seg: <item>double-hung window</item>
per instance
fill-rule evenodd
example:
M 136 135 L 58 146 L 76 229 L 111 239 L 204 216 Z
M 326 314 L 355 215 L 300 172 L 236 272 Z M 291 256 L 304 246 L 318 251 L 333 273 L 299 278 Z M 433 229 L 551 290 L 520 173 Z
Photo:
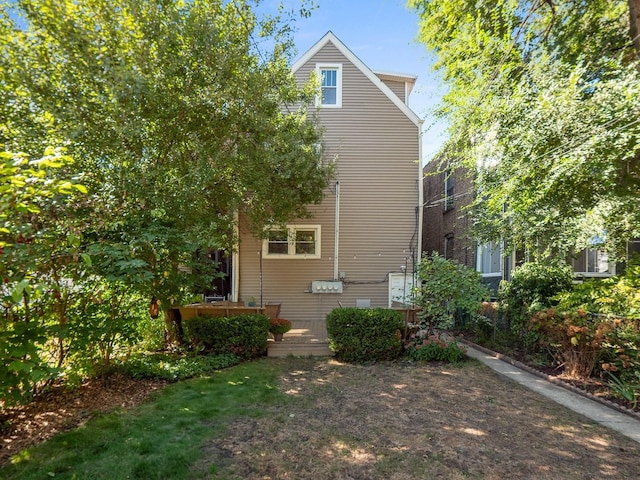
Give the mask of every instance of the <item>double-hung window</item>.
M 316 106 L 339 108 L 342 106 L 342 66 L 339 64 L 317 64 L 316 68 L 318 76 L 320 80 L 320 86 L 321 90 L 316 102 Z
M 607 251 L 599 250 L 588 248 L 586 252 L 587 258 L 587 272 L 592 273 L 610 273 L 610 266 Z
M 283 229 L 272 229 L 268 231 L 267 236 L 263 241 L 263 256 L 266 258 L 321 258 L 320 241 L 321 226 L 317 225 L 305 226 L 307 225 L 288 225 Z
M 502 254 L 500 242 L 490 242 L 490 243 L 479 245 L 477 249 L 477 270 L 485 277 L 501 276 L 502 272 Z

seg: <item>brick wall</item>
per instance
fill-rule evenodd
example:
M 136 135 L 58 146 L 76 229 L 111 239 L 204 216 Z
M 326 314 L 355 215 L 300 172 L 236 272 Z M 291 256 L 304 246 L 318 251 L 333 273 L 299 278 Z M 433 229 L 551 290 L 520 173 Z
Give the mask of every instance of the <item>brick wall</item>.
M 470 219 L 466 209 L 473 198 L 473 180 L 462 167 L 453 171 L 453 202 L 445 197 L 447 171 L 443 168 L 439 168 L 437 161 L 432 161 L 424 167 L 424 197 L 423 240 L 422 251 L 427 254 L 436 251 L 448 258 L 452 258 L 471 268 L 475 268 L 475 244 L 473 240 L 468 234 Z

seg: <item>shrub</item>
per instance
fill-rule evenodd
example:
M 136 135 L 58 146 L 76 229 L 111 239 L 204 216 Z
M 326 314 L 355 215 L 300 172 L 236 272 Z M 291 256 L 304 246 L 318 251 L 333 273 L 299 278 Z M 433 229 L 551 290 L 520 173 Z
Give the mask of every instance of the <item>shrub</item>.
M 229 317 L 216 317 L 198 316 L 184 321 L 185 332 L 191 343 L 196 349 L 209 353 L 224 354 L 232 353 L 246 359 L 263 355 L 267 344 L 269 324 L 269 318 L 265 315 L 241 315 Z
M 421 320 L 418 330 L 426 330 L 429 335 L 433 333 L 434 328 L 445 329 L 452 328 L 454 321 L 454 315 L 459 314 L 474 318 L 481 306 L 482 300 L 487 299 L 489 295 L 488 289 L 481 282 L 481 277 L 479 273 L 453 260 L 448 260 L 435 252 L 430 256 L 424 256 L 417 267 L 417 274 L 420 285 L 414 288 L 413 293 L 415 305 L 420 308 L 418 316 Z
M 455 341 L 446 342 L 437 336 L 433 335 L 425 339 L 417 338 L 407 345 L 407 355 L 410 359 L 418 361 L 439 361 L 453 363 L 462 362 L 466 357 L 465 350 L 458 345 Z
M 499 318 L 496 302 L 483 302 L 477 315 L 473 316 L 470 320 L 460 327 L 461 332 L 462 331 L 471 333 L 476 342 L 483 343 L 495 338 L 498 332 L 499 322 Z
M 361 362 L 397 359 L 402 353 L 401 331 L 405 327 L 401 312 L 388 309 L 378 308 L 361 309 L 355 308 L 340 308 L 332 311 L 327 317 L 327 329 L 331 348 L 338 359 L 349 362 Z
M 601 345 L 601 366 L 604 371 L 615 373 L 616 379 L 624 384 L 638 382 L 640 368 L 640 266 L 635 262 L 628 265 L 623 275 L 599 280 L 591 280 L 575 285 L 571 291 L 564 292 L 558 295 L 558 309 L 574 310 L 580 308 L 589 312 L 594 316 L 611 323 L 612 328 Z
M 594 369 L 601 351 L 601 347 L 606 338 L 614 329 L 614 324 L 610 321 L 593 316 L 581 309 L 560 313 L 553 309 L 539 311 L 530 319 L 531 327 L 541 335 L 541 341 L 556 351 L 559 358 L 560 363 L 564 364 L 564 370 L 570 376 L 580 378 L 586 378 L 590 376 Z
M 508 325 L 514 334 L 524 336 L 529 329 L 529 320 L 536 311 L 555 306 L 557 302 L 553 298 L 561 292 L 572 289 L 573 274 L 570 265 L 556 263 L 526 263 L 514 270 L 511 281 L 501 283 L 498 294 L 500 307 L 506 318 Z M 536 339 L 523 337 L 525 346 L 529 346 Z
M 144 296 L 134 291 L 123 282 L 98 280 L 81 285 L 86 289 L 93 288 L 93 297 L 91 301 L 81 301 L 68 311 L 68 327 L 65 337 L 69 344 L 68 351 L 69 361 L 71 365 L 70 372 L 77 376 L 107 373 L 111 368 L 113 359 L 126 354 L 144 338 L 140 322 L 147 324 L 149 316 L 147 308 L 148 302 Z
M 628 380 L 637 382 L 640 374 L 640 323 L 636 320 L 620 318 L 611 319 L 614 328 L 602 344 L 602 369 L 609 372 L 615 372 L 619 379 L 624 382 Z
M 202 375 L 239 364 L 239 358 L 233 354 L 179 356 L 181 355 L 157 354 L 143 355 L 145 354 L 131 357 L 120 365 L 118 370 L 135 379 L 154 378 L 175 382 L 200 375 Z
M 36 322 L 17 322 L 4 329 L 0 329 L 0 358 L 4 362 L 3 367 L 0 371 L 0 399 L 6 405 L 25 403 L 31 399 L 37 385 L 44 380 L 54 377 L 60 370 L 51 368 L 42 354 L 43 353 L 39 345 L 45 343 L 48 337 L 47 330 Z
M 581 308 L 593 313 L 609 314 L 631 319 L 640 319 L 640 265 L 636 264 L 627 265 L 624 275 L 603 279 L 591 279 L 575 285 L 569 290 L 558 295 L 558 308 L 562 309 Z

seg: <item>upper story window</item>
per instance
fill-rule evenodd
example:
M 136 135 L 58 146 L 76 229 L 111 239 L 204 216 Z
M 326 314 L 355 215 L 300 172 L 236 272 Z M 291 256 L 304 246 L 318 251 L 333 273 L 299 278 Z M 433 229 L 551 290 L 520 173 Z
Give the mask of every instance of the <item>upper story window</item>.
M 263 256 L 266 258 L 320 258 L 320 232 L 321 228 L 319 225 L 305 226 L 287 225 L 286 229 L 274 229 L 269 231 L 267 238 L 263 240 Z
M 316 67 L 318 75 L 320 80 L 321 92 L 316 102 L 316 106 L 340 108 L 342 104 L 342 65 L 338 64 L 317 64 Z
M 502 272 L 502 254 L 501 247 L 499 242 L 491 242 L 487 244 L 478 245 L 477 250 L 477 270 L 484 276 L 500 276 Z
M 454 206 L 454 178 L 452 170 L 447 170 L 445 175 L 444 196 L 444 207 L 445 211 L 452 209 Z

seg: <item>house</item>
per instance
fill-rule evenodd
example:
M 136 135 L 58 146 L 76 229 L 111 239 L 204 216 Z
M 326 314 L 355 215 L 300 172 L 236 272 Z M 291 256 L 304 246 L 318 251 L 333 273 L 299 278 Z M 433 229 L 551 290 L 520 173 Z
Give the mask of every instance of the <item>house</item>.
M 436 159 L 424 166 L 424 180 L 423 239 L 422 250 L 428 253 L 435 251 L 481 273 L 484 282 L 496 293 L 500 280 L 509 280 L 513 269 L 526 260 L 525 252 L 517 251 L 505 256 L 503 242 L 492 242 L 488 244 L 480 244 L 474 240 L 470 233 L 471 219 L 469 208 L 474 199 L 475 191 L 473 173 L 462 167 L 454 169 L 442 167 Z M 622 265 L 610 262 L 606 252 L 595 248 L 588 248 L 578 252 L 568 260 L 572 266 L 576 279 L 605 277 L 615 275 Z M 628 242 L 628 257 L 634 253 L 640 253 L 640 241 L 636 239 Z
M 304 330 L 318 341 L 326 340 L 325 320 L 328 313 L 338 307 L 390 307 L 409 295 L 413 278 L 413 265 L 421 256 L 422 214 L 422 173 L 420 167 L 421 121 L 406 103 L 417 77 L 398 73 L 371 70 L 330 31 L 323 37 L 292 66 L 294 74 L 303 84 L 314 71 L 321 80 L 321 90 L 316 100 L 316 111 L 323 129 L 324 161 L 334 161 L 335 174 L 320 204 L 309 207 L 313 218 L 292 220 L 284 230 L 272 230 L 264 240 L 248 233 L 240 217 L 238 251 L 233 254 L 230 299 L 245 302 L 255 298 L 257 304 L 282 303 L 279 315 L 292 321 L 294 329 Z

